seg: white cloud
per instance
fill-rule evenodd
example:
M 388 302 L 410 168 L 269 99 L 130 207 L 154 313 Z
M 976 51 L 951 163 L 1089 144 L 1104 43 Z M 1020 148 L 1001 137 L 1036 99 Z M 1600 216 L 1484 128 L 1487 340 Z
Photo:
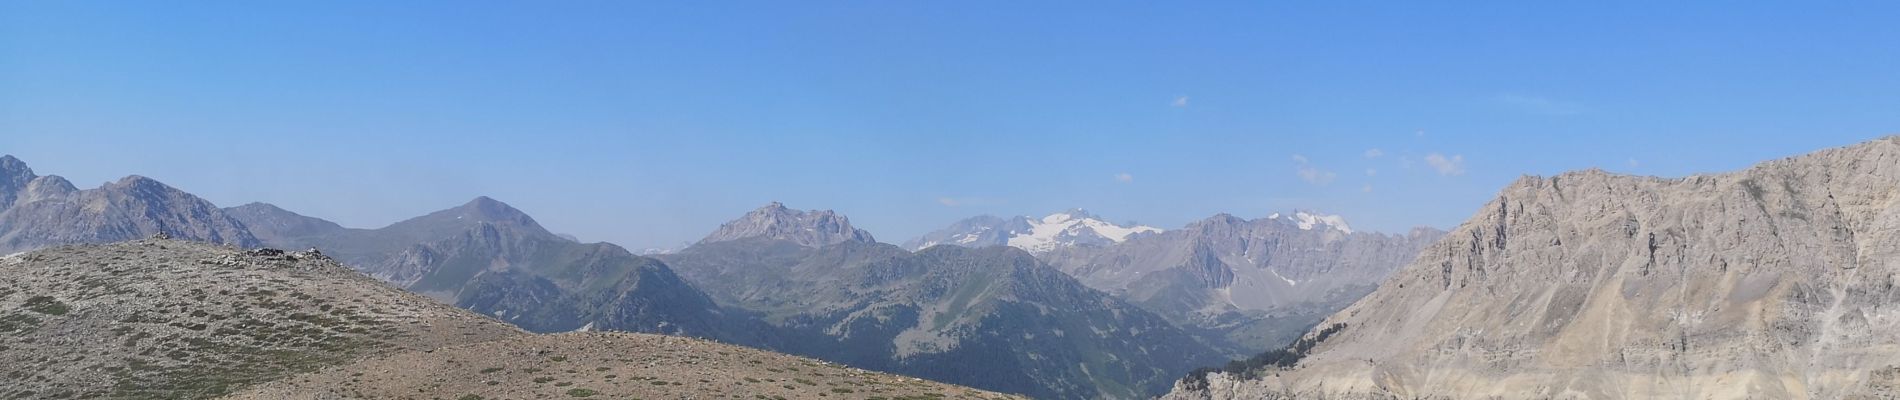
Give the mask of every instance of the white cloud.
M 945 206 L 952 207 L 957 207 L 961 205 L 961 203 L 958 199 L 946 197 L 938 198 L 939 203 Z
M 1513 94 L 1504 94 L 1497 96 L 1496 100 L 1509 107 L 1533 114 L 1552 115 L 1575 115 L 1584 113 L 1588 111 L 1587 107 L 1579 104 L 1544 97 Z
M 1134 178 L 1131 174 L 1127 173 L 1119 173 L 1114 176 L 1114 179 L 1119 182 L 1125 183 L 1129 183 L 1133 182 Z
M 1443 176 L 1451 176 L 1462 175 L 1465 171 L 1463 155 L 1455 155 L 1448 157 L 1438 153 L 1431 153 L 1425 158 L 1425 162 Z
M 1325 185 L 1329 183 L 1337 177 L 1336 173 L 1319 169 L 1311 166 L 1309 160 L 1303 155 L 1296 154 L 1291 157 L 1296 164 L 1296 172 L 1299 177 L 1309 183 L 1317 185 Z
M 1641 162 L 1633 158 L 1627 159 L 1627 165 L 1632 168 L 1636 168 L 1641 166 Z
M 1361 191 L 1365 193 L 1369 193 L 1373 192 L 1373 188 L 1371 184 L 1367 184 L 1362 187 Z
M 1372 168 L 1369 168 L 1365 170 L 1365 174 L 1368 176 L 1376 176 L 1378 172 L 1377 170 Z
M 1171 107 L 1184 108 L 1189 105 L 1189 96 L 1177 96 L 1171 103 Z
M 1386 154 L 1382 150 L 1377 148 L 1373 148 L 1365 151 L 1364 157 L 1369 158 L 1377 158 L 1381 157 Z

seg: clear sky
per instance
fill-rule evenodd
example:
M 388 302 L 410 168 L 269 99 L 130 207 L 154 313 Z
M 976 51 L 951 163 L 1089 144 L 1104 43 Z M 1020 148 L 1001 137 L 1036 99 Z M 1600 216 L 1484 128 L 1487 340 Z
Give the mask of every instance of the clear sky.
M 1655 2 L 1552 4 L 1415 2 L 1291 5 L 1232 2 L 774 1 L 426 2 L 154 2 L 0 1 L 0 153 L 17 155 L 40 171 L 90 186 L 130 174 L 148 175 L 229 207 L 258 200 L 356 227 L 374 227 L 488 195 L 522 208 L 554 231 L 641 248 L 695 240 L 728 219 L 775 199 L 795 208 L 835 208 L 886 242 L 899 242 L 973 214 L 1038 215 L 1081 206 L 1111 219 L 1172 228 L 1222 211 L 1249 218 L 1299 208 L 1343 215 L 1361 230 L 1397 231 L 1418 225 L 1452 228 L 1516 176 L 1588 168 L 1670 177 L 1725 169 L 1900 133 L 1900 3 Z

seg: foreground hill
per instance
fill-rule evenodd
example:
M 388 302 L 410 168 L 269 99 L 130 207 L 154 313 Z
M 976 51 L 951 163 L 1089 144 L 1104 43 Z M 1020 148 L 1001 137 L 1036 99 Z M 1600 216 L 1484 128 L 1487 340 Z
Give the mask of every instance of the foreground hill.
M 1321 324 L 1332 333 L 1305 354 L 1291 369 L 1245 370 L 1184 379 L 1170 398 L 1752 398 L 1883 399 L 1900 397 L 1900 136 L 1766 163 L 1740 172 L 1673 179 L 1621 176 L 1595 170 L 1519 180 L 1372 294 Z
M 208 398 L 256 383 L 350 361 L 369 354 L 431 349 L 525 334 L 511 326 L 384 285 L 315 254 L 238 250 L 195 242 L 168 240 L 140 240 L 113 244 L 60 247 L 0 258 L 0 378 L 0 398 Z
M 841 217 L 823 211 L 791 211 L 775 203 L 741 217 L 694 246 L 662 258 L 685 277 L 726 305 L 758 313 L 790 338 L 781 349 L 860 367 L 1045 398 L 1141 398 L 1162 392 L 1181 372 L 1219 359 L 1219 355 L 1158 316 L 1086 286 L 1019 249 L 1006 247 L 971 249 L 941 245 L 913 253 L 893 245 L 871 242 L 868 235 L 831 235 L 828 240 L 809 240 L 803 225 L 823 224 L 813 231 L 858 232 Z
M 599 398 L 622 399 L 718 398 L 815 399 L 1014 399 L 1018 397 L 899 376 L 864 371 L 815 360 L 690 338 L 628 333 L 573 333 L 522 337 L 370 359 L 255 387 L 230 398 L 249 399 L 415 398 L 420 393 L 443 399 Z

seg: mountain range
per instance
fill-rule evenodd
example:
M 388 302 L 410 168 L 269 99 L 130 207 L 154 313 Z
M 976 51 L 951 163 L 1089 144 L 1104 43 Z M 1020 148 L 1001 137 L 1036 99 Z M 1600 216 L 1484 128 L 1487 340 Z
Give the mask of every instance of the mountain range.
M 968 247 L 1008 246 L 1024 249 L 1089 286 L 1114 295 L 1163 317 L 1199 336 L 1204 343 L 1231 355 L 1249 354 L 1284 345 L 1327 316 L 1368 293 L 1391 272 L 1408 263 L 1419 250 L 1442 237 L 1443 231 L 1420 227 L 1403 236 L 1354 231 L 1343 217 L 1299 211 L 1251 220 L 1220 214 L 1172 231 L 1137 225 L 1114 225 L 1082 210 L 1070 210 L 1039 218 L 975 217 L 908 242 L 919 249 L 941 244 Z
M 779 399 L 814 399 L 869 395 L 893 398 L 1014 399 L 1009 395 L 853 369 L 831 363 L 690 338 L 626 333 L 529 334 L 500 321 L 407 292 L 352 271 L 320 253 L 266 249 L 242 250 L 202 242 L 160 239 L 142 239 L 103 245 L 62 246 L 0 257 L 0 377 L 0 398 L 213 399 L 458 398 L 658 398 L 744 396 Z
M 1181 381 L 1168 399 L 1432 398 L 1716 398 L 1875 399 L 1900 397 L 1900 141 L 1890 138 L 1768 162 L 1737 172 L 1670 178 L 1627 176 L 1593 170 L 1519 179 L 1369 295 L 1325 320 L 1296 347 L 1217 371 L 1204 371 Z
M 0 155 L 0 255 L 62 244 L 105 243 L 142 238 L 162 233 L 172 237 L 250 247 L 261 244 L 240 222 L 209 202 L 149 178 L 135 175 L 91 189 L 79 189 L 65 179 L 54 175 L 40 176 L 18 158 Z
M 793 211 L 775 202 L 738 218 L 690 248 L 659 257 L 724 304 L 757 312 L 768 322 L 797 336 L 786 350 L 868 368 L 1047 398 L 1143 398 L 1164 390 L 1178 374 L 1205 360 L 1218 360 L 1221 356 L 1155 315 L 1086 286 L 1019 249 L 1003 247 L 976 249 L 939 246 L 912 253 L 894 245 L 877 243 L 828 211 Z M 832 232 L 814 237 L 810 232 Z
M 1171 231 L 1134 224 L 1117 225 L 1078 209 L 1039 218 L 973 218 L 938 234 L 956 246 L 903 247 L 881 243 L 837 212 L 796 210 L 774 202 L 719 226 L 699 242 L 670 253 L 641 256 L 609 243 L 585 243 L 551 232 L 525 213 L 488 197 L 378 228 L 350 228 L 260 202 L 224 209 L 182 191 L 136 175 L 95 190 L 67 190 L 58 177 L 39 177 L 15 158 L 0 159 L 7 177 L 0 193 L 8 206 L 0 221 L 17 251 L 62 244 L 108 242 L 155 235 L 248 247 L 312 249 L 377 280 L 535 332 L 622 331 L 690 336 L 825 359 L 848 365 L 1045 398 L 1140 398 L 1162 393 L 1191 368 L 1283 344 L 1333 310 L 1355 299 L 1406 257 L 1407 246 L 1436 237 L 1423 231 L 1405 237 L 1353 232 L 1342 218 L 1301 213 L 1252 221 L 1222 216 Z

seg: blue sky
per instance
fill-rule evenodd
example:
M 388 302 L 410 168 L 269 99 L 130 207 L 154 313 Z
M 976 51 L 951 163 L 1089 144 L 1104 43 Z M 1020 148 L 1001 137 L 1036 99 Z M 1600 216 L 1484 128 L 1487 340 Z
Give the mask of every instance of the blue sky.
M 1900 132 L 1900 2 L 1819 5 L 1607 3 L 1576 5 L 1418 2 L 1287 5 L 1252 2 L 519 2 L 90 2 L 0 1 L 0 150 L 87 187 L 130 174 L 148 175 L 228 206 L 261 200 L 356 227 L 378 226 L 489 194 L 531 213 L 553 230 L 640 248 L 695 240 L 718 224 L 767 202 L 839 210 L 886 242 L 898 242 L 974 214 L 1035 215 L 1080 206 L 1112 219 L 1172 228 L 1222 211 L 1250 218 L 1298 208 L 1345 215 L 1360 230 L 1396 231 L 1420 224 L 1449 229 L 1519 175 L 1598 167 L 1618 172 L 1667 176 L 1718 171 Z

